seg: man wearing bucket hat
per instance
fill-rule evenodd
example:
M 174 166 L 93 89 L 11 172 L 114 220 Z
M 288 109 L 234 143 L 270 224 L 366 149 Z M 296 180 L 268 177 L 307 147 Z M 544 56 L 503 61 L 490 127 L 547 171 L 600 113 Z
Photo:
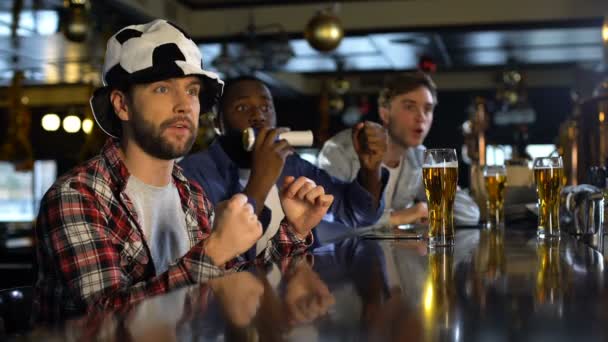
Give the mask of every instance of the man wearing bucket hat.
M 239 267 L 239 255 L 253 246 L 262 233 L 261 225 L 245 195 L 236 195 L 217 206 L 216 213 L 199 184 L 188 181 L 173 160 L 188 153 L 195 138 L 200 112 L 213 106 L 221 94 L 223 83 L 216 75 L 203 69 L 202 58 L 196 44 L 180 29 L 164 20 L 156 20 L 147 24 L 129 26 L 116 33 L 108 42 L 103 72 L 104 86 L 94 93 L 91 103 L 97 123 L 110 137 L 98 156 L 60 177 L 43 198 L 36 226 L 36 249 L 39 269 L 35 292 L 37 320 L 52 323 L 92 310 L 115 308 L 186 285 L 203 282 Z M 279 233 L 271 242 L 262 257 L 287 256 L 306 248 L 312 243 L 310 231 L 320 220 L 334 199 L 320 188 L 308 189 L 305 200 L 284 195 L 281 199 L 286 208 L 286 218 Z M 283 184 L 285 194 L 300 191 L 296 183 Z

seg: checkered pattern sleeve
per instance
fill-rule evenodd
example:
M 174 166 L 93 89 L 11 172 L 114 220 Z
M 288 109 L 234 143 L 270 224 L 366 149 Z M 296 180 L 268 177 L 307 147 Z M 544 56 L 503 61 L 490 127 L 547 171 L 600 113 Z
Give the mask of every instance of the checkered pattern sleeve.
M 279 230 L 269 242 L 264 252 L 260 256 L 266 261 L 275 261 L 301 253 L 313 245 L 313 237 L 312 233 L 309 233 L 306 239 L 300 239 L 292 230 L 289 224 L 285 218 L 281 223 Z
M 68 292 L 89 310 L 94 309 L 111 309 L 136 302 L 150 296 L 167 292 L 172 289 L 222 275 L 224 271 L 214 266 L 204 252 L 204 240 L 199 241 L 187 254 L 171 265 L 166 272 L 149 278 L 140 276 L 149 260 L 135 260 L 140 262 L 132 262 L 133 255 L 125 255 L 125 239 L 120 238 L 128 231 L 133 231 L 129 224 L 126 212 L 117 209 L 115 203 L 101 204 L 87 187 L 78 183 L 67 183 L 49 192 L 43 201 L 36 227 L 37 237 L 45 262 L 51 262 L 60 281 L 53 285 L 68 287 L 61 292 L 46 288 L 47 293 L 57 293 Z M 147 258 L 147 253 L 138 253 L 135 257 Z M 135 265 L 130 270 L 127 264 Z

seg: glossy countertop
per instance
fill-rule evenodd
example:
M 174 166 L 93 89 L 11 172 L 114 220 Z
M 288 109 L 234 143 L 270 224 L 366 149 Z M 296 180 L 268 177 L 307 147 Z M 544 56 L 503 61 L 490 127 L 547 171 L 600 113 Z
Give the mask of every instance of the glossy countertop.
M 534 231 L 507 229 L 500 230 L 470 229 L 457 230 L 455 247 L 428 250 L 425 240 L 372 240 L 353 237 L 314 250 L 307 254 L 265 265 L 252 266 L 249 270 L 145 300 L 135 305 L 112 312 L 101 312 L 67 322 L 65 326 L 54 330 L 38 328 L 25 340 L 75 341 L 82 340 L 131 341 L 284 341 L 603 341 L 608 339 L 608 293 L 605 261 L 601 254 L 566 235 L 554 240 L 538 240 Z

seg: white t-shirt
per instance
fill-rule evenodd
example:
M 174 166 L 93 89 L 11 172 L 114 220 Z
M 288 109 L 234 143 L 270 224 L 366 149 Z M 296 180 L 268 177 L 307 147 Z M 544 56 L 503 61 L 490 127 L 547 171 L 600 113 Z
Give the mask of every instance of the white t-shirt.
M 157 274 L 165 272 L 170 264 L 187 253 L 189 249 L 189 242 L 184 211 L 181 206 L 181 202 L 177 188 L 173 182 L 163 187 L 151 186 L 131 175 L 128 180 L 125 191 L 134 205 L 138 218 L 139 223 L 142 229 L 148 245 Z
M 401 158 L 397 167 L 393 168 L 389 167 L 383 163 L 383 165 L 389 172 L 389 176 L 385 190 L 385 194 L 384 198 L 385 204 L 385 209 L 393 209 L 392 204 L 397 183 L 399 176 L 403 163 L 403 158 Z
M 281 221 L 285 217 L 280 202 L 278 188 L 275 183 L 270 190 L 268 196 L 263 204 L 271 210 L 271 219 L 267 228 L 262 236 L 256 244 L 256 255 L 260 254 L 267 246 L 269 240 L 278 232 Z M 245 187 L 250 177 L 250 169 L 239 169 L 239 181 L 241 186 Z

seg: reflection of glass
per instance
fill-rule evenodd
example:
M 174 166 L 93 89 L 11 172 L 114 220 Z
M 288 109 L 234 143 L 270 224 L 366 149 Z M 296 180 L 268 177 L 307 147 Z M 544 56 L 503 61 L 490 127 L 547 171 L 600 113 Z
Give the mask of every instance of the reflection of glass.
M 423 171 L 423 176 L 425 189 L 429 210 L 429 247 L 442 246 L 450 246 L 454 244 L 453 208 L 458 178 L 458 162 L 455 149 L 430 149 L 425 151 Z
M 500 279 L 506 272 L 506 263 L 504 243 L 504 229 L 487 229 L 479 231 L 479 243 L 476 249 L 473 253 L 472 262 L 472 269 L 467 278 L 467 289 L 470 289 L 472 296 L 478 303 L 482 310 L 486 308 L 489 303 L 491 305 L 492 299 L 488 299 L 488 293 L 490 293 L 500 285 Z
M 537 267 L 535 293 L 535 303 L 539 306 L 552 306 L 557 305 L 559 311 L 563 302 L 564 288 L 561 286 L 566 285 L 561 279 L 563 275 L 560 260 L 560 256 L 559 247 L 560 243 L 559 239 L 551 239 L 547 240 L 539 239 L 537 243 Z
M 427 277 L 424 284 L 423 299 L 424 336 L 426 341 L 444 340 L 451 335 L 450 332 L 454 327 L 455 317 L 455 286 L 453 268 L 453 247 L 432 248 L 429 252 Z
M 475 273 L 481 274 L 486 280 L 494 280 L 501 276 L 505 272 L 506 264 L 504 248 L 504 230 L 500 229 L 496 230 L 484 230 L 480 231 L 480 238 L 478 247 L 473 256 L 474 260 Z
M 563 165 L 561 157 L 552 157 L 550 158 L 538 158 L 534 160 L 534 176 L 537 189 L 538 204 L 539 208 L 538 228 L 537 233 L 539 237 L 543 238 L 548 237 L 559 236 L 560 232 L 559 217 L 560 192 L 562 187 Z
M 495 165 L 493 166 L 486 166 L 484 170 L 484 177 L 487 195 L 487 214 L 486 227 L 491 228 L 504 226 L 504 196 L 506 185 L 506 168 L 502 165 Z

